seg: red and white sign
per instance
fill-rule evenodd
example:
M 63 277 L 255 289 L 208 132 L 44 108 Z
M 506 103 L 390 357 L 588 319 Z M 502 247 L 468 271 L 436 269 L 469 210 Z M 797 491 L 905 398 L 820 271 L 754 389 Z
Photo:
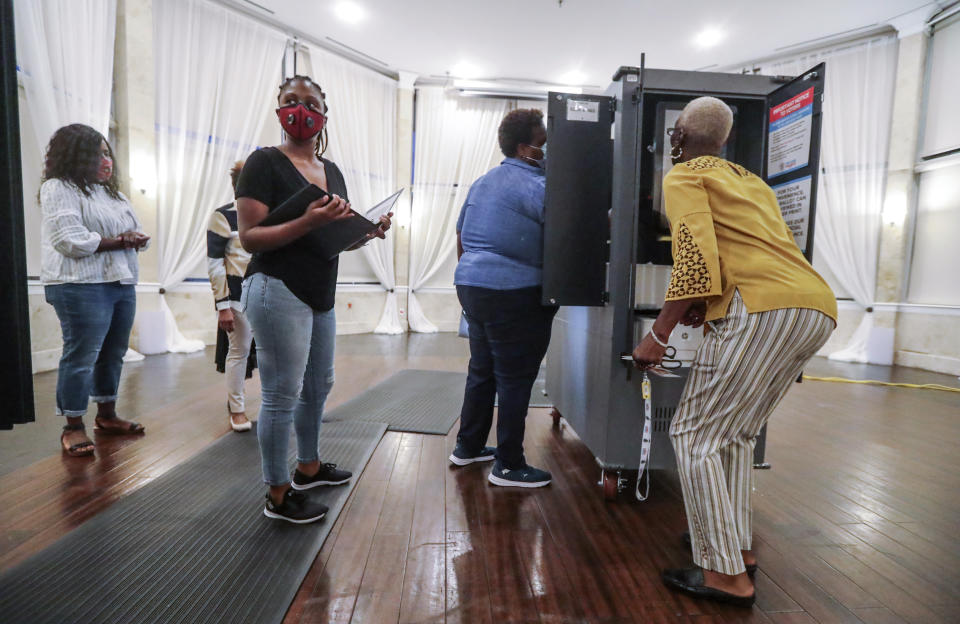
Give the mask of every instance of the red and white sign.
M 770 123 L 772 124 L 776 121 L 808 105 L 812 105 L 813 101 L 814 88 L 812 87 L 790 99 L 772 108 L 770 112 Z

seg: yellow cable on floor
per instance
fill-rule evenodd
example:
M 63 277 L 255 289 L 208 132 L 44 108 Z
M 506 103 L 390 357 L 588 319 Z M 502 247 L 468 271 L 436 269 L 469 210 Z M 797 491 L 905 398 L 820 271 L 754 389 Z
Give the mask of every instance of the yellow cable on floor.
M 877 380 L 858 380 L 835 377 L 820 377 L 807 375 L 803 375 L 803 380 L 844 383 L 876 385 L 892 387 L 899 387 L 916 389 L 937 390 L 960 393 L 960 388 L 947 386 L 938 384 L 911 384 L 905 383 L 885 382 Z

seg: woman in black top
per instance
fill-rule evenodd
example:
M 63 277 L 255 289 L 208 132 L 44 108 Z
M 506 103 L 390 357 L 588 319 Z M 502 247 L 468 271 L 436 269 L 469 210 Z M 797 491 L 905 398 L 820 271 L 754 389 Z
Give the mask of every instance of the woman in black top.
M 242 246 L 253 254 L 243 286 L 241 305 L 254 330 L 263 397 L 257 424 L 264 479 L 270 488 L 264 510 L 266 516 L 302 524 L 323 518 L 326 506 L 307 497 L 301 490 L 349 482 L 351 473 L 319 461 L 318 438 L 324 403 L 334 381 L 333 360 L 335 332 L 334 302 L 338 261 L 325 258 L 316 247 L 324 232 L 317 227 L 351 216 L 344 177 L 336 165 L 322 156 L 327 144 L 325 93 L 309 77 L 294 76 L 280 85 L 277 114 L 286 136 L 280 146 L 261 149 L 248 156 L 237 187 L 238 230 Z M 258 226 L 265 216 L 310 182 L 327 191 L 329 195 L 310 204 L 302 217 L 279 225 Z M 291 481 L 286 462 L 291 421 L 297 434 L 298 464 Z M 391 222 L 388 215 L 374 235 L 383 237 Z

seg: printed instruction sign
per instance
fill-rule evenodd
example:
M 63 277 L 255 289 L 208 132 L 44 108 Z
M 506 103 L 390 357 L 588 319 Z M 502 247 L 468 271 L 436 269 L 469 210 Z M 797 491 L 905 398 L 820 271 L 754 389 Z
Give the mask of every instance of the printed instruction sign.
M 600 103 L 596 101 L 567 99 L 567 121 L 578 121 L 597 122 L 599 119 L 599 111 Z
M 771 188 L 775 193 L 784 219 L 801 251 L 806 251 L 809 226 L 811 176 L 806 176 Z
M 768 178 L 772 178 L 806 166 L 809 162 L 814 94 L 813 87 L 771 108 L 769 118 L 769 129 Z

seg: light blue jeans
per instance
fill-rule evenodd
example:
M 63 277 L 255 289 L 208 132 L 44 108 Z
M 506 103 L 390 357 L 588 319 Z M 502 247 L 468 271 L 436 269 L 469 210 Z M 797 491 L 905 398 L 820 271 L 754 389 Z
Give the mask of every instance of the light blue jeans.
M 334 381 L 335 311 L 317 312 L 291 293 L 281 280 L 259 273 L 251 276 L 244 281 L 241 299 L 241 307 L 253 329 L 261 382 L 261 404 L 257 426 L 264 481 L 272 487 L 289 483 L 288 447 L 291 423 L 293 423 L 297 440 L 297 461 L 305 463 L 319 460 L 318 445 L 324 404 Z

